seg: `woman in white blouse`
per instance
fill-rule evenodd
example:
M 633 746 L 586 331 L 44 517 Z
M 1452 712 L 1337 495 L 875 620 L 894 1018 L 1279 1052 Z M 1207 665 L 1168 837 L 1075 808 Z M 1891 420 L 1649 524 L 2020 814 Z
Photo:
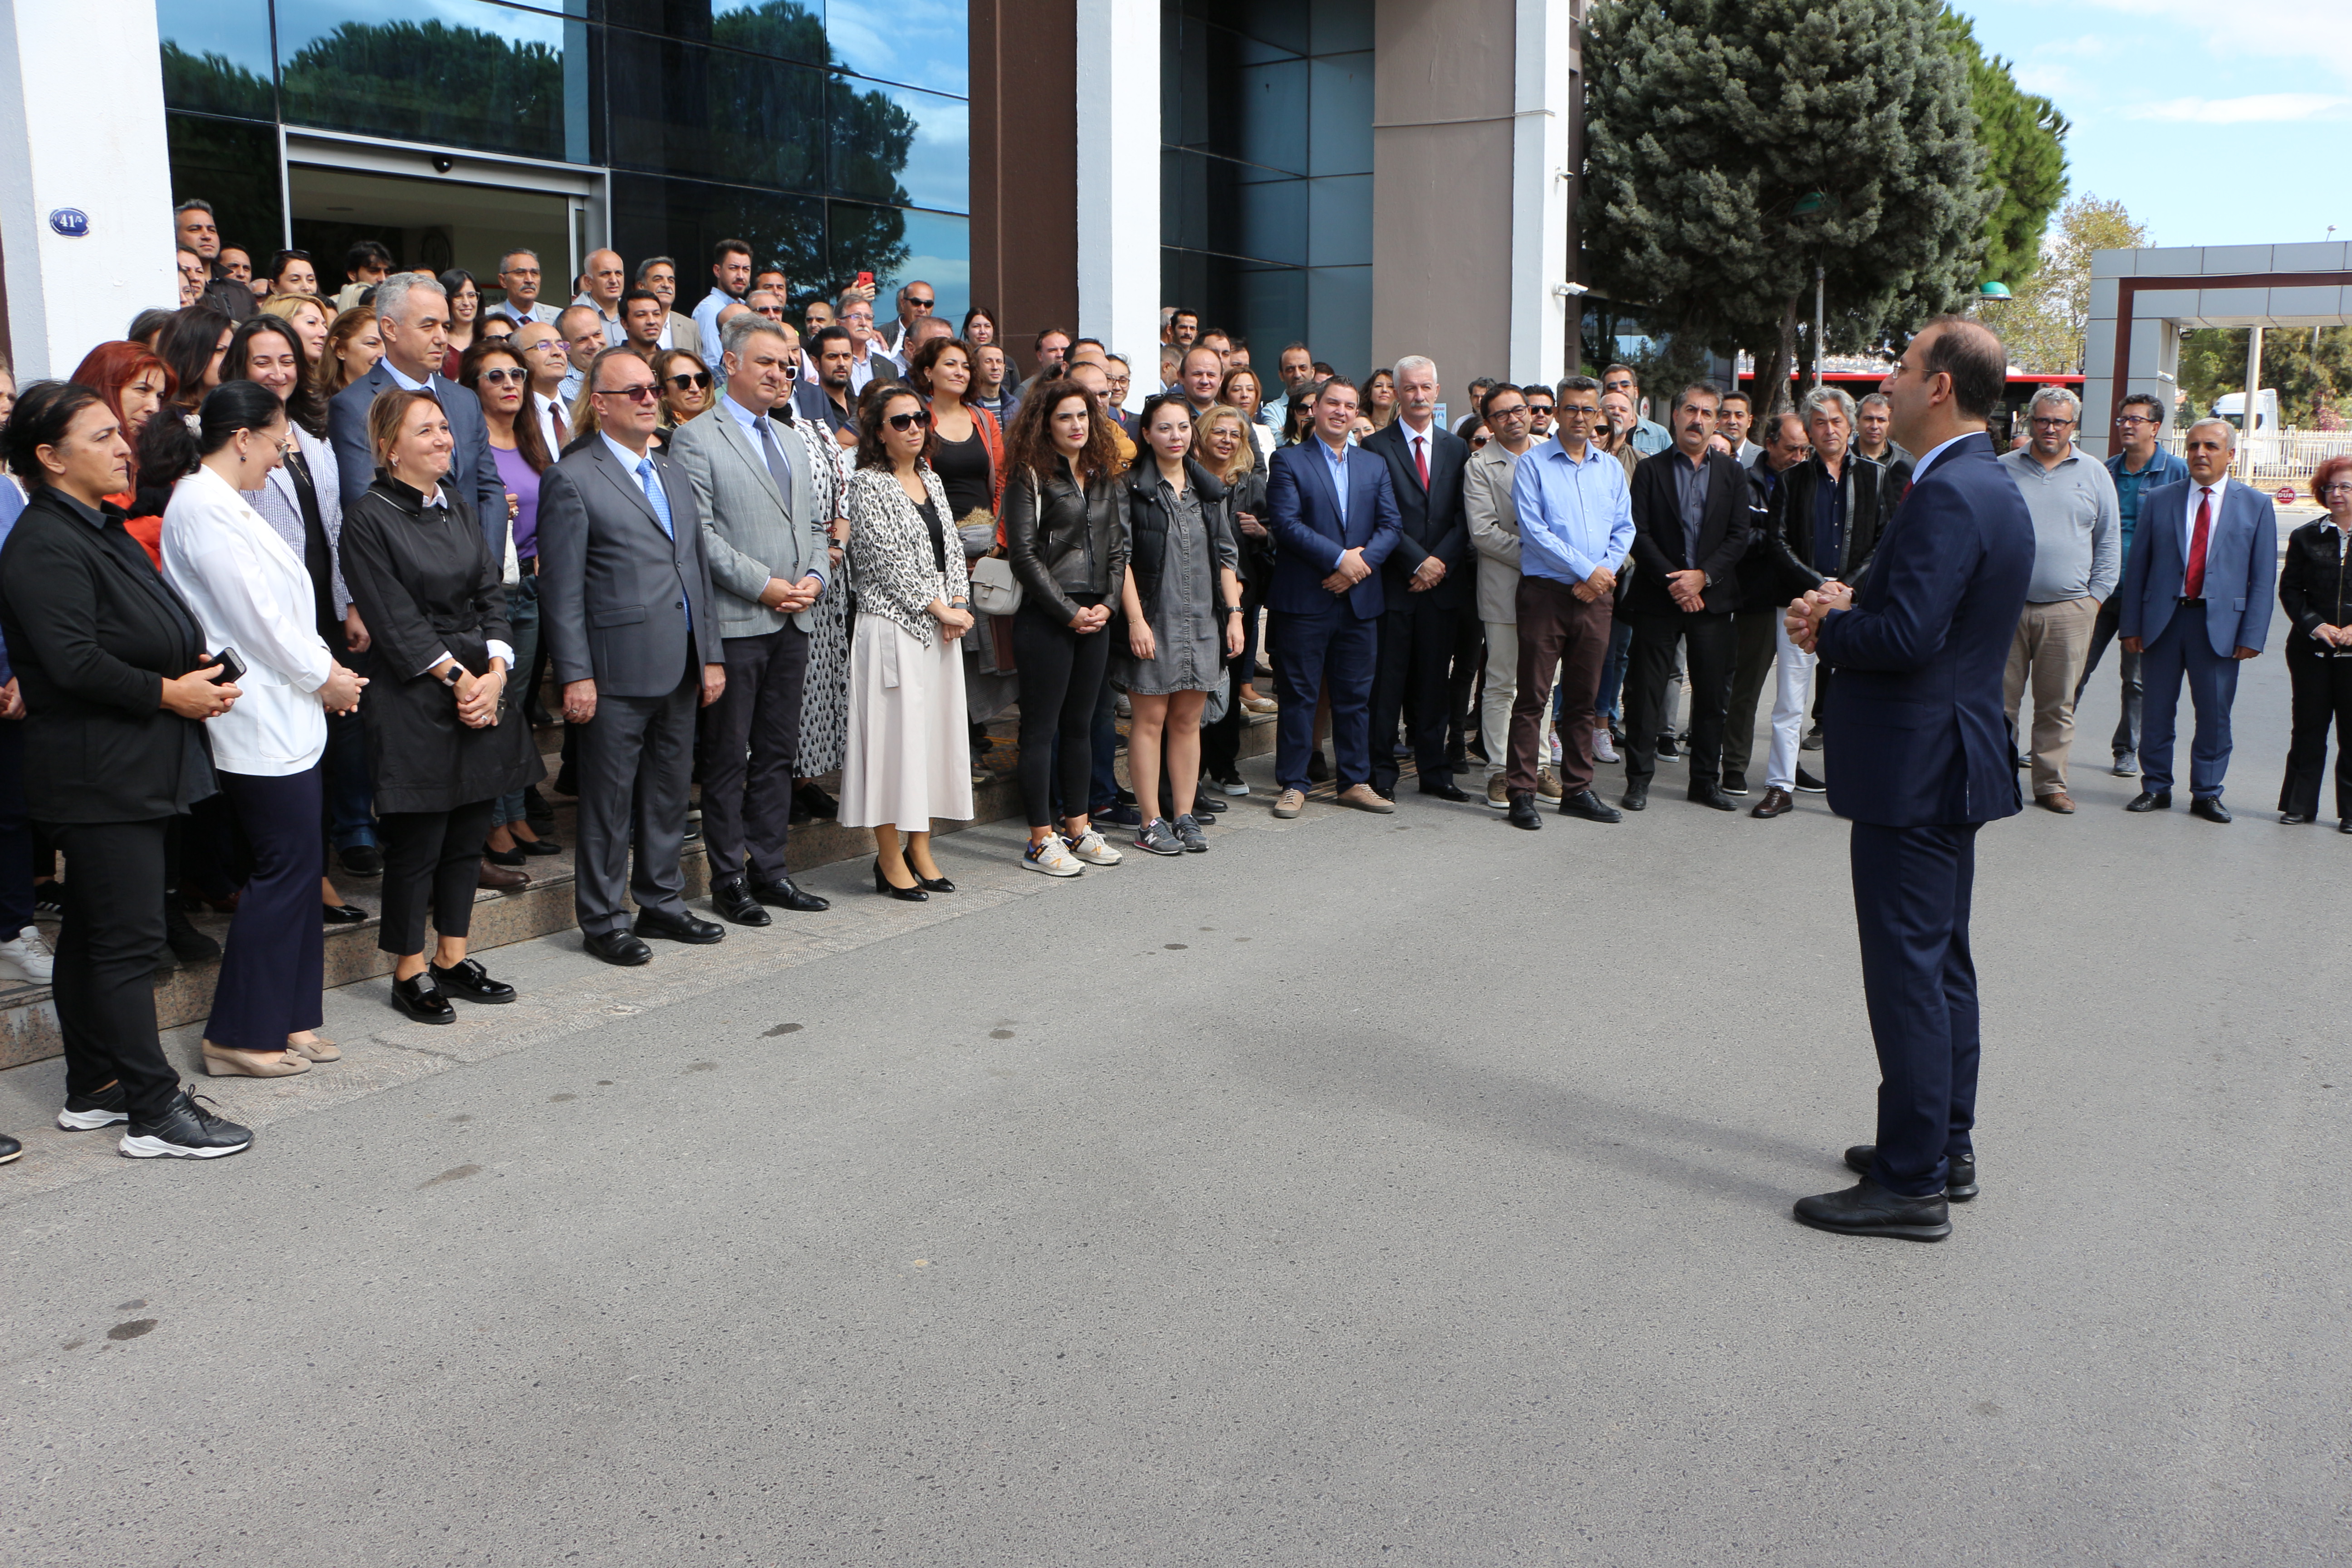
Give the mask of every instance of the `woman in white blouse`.
M 323 926 L 317 913 L 323 859 L 320 765 L 330 713 L 354 710 L 364 681 L 331 658 L 318 627 L 315 586 L 303 561 L 240 493 L 261 489 L 292 442 L 284 408 L 274 392 L 253 381 L 235 380 L 208 393 L 200 409 L 195 459 L 173 490 L 161 531 L 164 574 L 197 616 L 207 649 L 232 650 L 246 668 L 236 678 L 245 697 L 207 731 L 218 781 L 253 850 L 253 867 L 231 925 L 201 1056 L 209 1075 L 289 1077 L 341 1056 L 331 1042 L 320 1039 Z

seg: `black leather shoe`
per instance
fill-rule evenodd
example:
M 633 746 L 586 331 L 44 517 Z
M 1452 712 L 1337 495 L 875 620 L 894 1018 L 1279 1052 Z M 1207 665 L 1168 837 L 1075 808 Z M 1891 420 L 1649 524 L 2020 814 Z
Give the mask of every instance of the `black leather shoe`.
M 2189 809 L 2190 815 L 2219 824 L 2228 824 L 2233 820 L 2231 814 L 2219 796 L 2193 798 Z
M 1588 787 L 1573 795 L 1564 795 L 1557 809 L 1559 816 L 1576 817 L 1598 823 L 1612 824 L 1622 822 L 1622 814 L 1601 800 L 1594 791 Z
M 1736 804 L 1723 793 L 1718 784 L 1703 781 L 1689 787 L 1686 798 L 1693 803 L 1701 805 L 1724 812 L 1737 811 Z
M 501 1005 L 515 1001 L 517 993 L 511 985 L 491 978 L 478 961 L 469 958 L 450 968 L 430 963 L 427 969 L 433 984 L 446 993 L 483 1005 Z
M 2144 790 L 2126 805 L 2126 810 L 2134 813 L 2145 813 L 2169 809 L 2171 803 L 2171 792 L 2168 789 L 2153 791 Z
M 371 917 L 365 910 L 358 906 L 344 903 L 337 905 L 322 905 L 323 923 L 330 926 L 362 924 Z
M 1322 752 L 1318 749 L 1311 751 L 1307 767 L 1307 777 L 1310 784 L 1328 782 L 1331 776 L 1329 764 Z
M 20 1156 L 24 1148 L 18 1140 L 5 1135 L 0 1135 L 0 1164 L 12 1162 Z
M 793 794 L 794 805 L 811 816 L 832 819 L 837 817 L 838 802 L 815 784 L 803 784 L 795 787 Z
M 1648 785 L 1645 782 L 1628 784 L 1620 803 L 1623 809 L 1630 811 L 1639 811 L 1647 808 Z
M 167 946 L 173 956 L 183 963 L 206 962 L 220 958 L 223 950 L 215 940 L 196 930 L 183 910 L 173 901 L 167 904 L 165 912 Z
M 916 876 L 918 885 L 920 889 L 931 893 L 949 893 L 957 890 L 951 879 L 944 876 L 937 878 L 925 878 L 915 872 L 909 862 L 909 871 Z
M 772 919 L 759 899 L 751 893 L 745 879 L 737 877 L 714 885 L 709 892 L 714 911 L 730 922 L 749 927 L 766 927 L 772 924 Z
M 2339 818 L 2339 833 L 2352 835 L 2352 817 Z
M 929 895 L 920 885 L 901 889 L 889 882 L 878 861 L 878 857 L 872 866 L 877 892 L 905 901 L 927 901 Z M 910 867 L 908 875 L 914 875 Z
M 1196 802 L 1192 814 L 1198 817 L 1223 814 L 1230 809 L 1226 802 L 1210 794 L 1201 793 L 1196 795 Z
M 748 884 L 751 895 L 761 903 L 798 912 L 820 912 L 830 909 L 829 900 L 800 889 L 787 874 L 771 881 L 752 881 Z
M 544 837 L 527 839 L 518 837 L 514 841 L 516 849 L 525 857 L 551 857 L 560 853 L 561 846 L 551 839 Z
M 428 970 L 406 980 L 394 980 L 390 998 L 394 1008 L 416 1022 L 434 1025 L 444 1025 L 455 1022 L 455 1008 L 436 985 L 429 964 Z
M 1449 775 L 1439 774 L 1433 776 L 1424 776 L 1419 785 L 1419 794 L 1454 803 L 1467 803 L 1472 797 L 1455 784 Z
M 707 945 L 719 942 L 726 936 L 725 928 L 718 922 L 703 920 L 688 912 L 669 913 L 652 910 L 641 910 L 633 923 L 633 931 L 640 938 L 657 937 L 695 945 Z
M 1817 1229 L 1852 1236 L 1885 1237 L 1921 1241 L 1941 1241 L 1951 1234 L 1948 1201 L 1943 1194 L 1917 1199 L 1889 1193 L 1866 1177 L 1851 1189 L 1799 1199 L 1793 1207 L 1797 1222 Z
M 1951 1202 L 1967 1202 L 1979 1195 L 1973 1156 L 1967 1158 L 1952 1158 L 1948 1161 L 1948 1176 L 1945 1195 Z M 1875 1151 L 1875 1144 L 1862 1144 L 1849 1147 L 1845 1152 L 1844 1162 L 1848 1168 L 1864 1176 L 1870 1175 Z
M 516 847 L 509 850 L 501 851 L 484 847 L 483 859 L 500 867 L 516 868 L 523 866 L 530 857 L 521 846 L 521 842 L 517 840 Z
M 1508 793 L 1507 819 L 1511 826 L 1527 830 L 1539 830 L 1542 825 L 1535 804 L 1533 791 L 1512 791 Z
M 356 844 L 339 850 L 337 857 L 341 868 L 349 875 L 361 878 L 381 877 L 383 868 L 383 859 L 380 847 L 367 844 Z
M 653 954 L 647 944 L 625 928 L 606 931 L 583 934 L 583 948 L 589 954 L 615 966 L 635 966 L 648 963 Z

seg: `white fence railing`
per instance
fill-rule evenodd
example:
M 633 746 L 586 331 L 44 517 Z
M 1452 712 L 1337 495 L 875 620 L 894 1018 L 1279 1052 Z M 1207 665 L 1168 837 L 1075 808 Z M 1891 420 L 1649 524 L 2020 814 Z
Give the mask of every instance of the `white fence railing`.
M 2352 431 L 2320 432 L 2290 427 L 2274 433 L 2267 430 L 2240 437 L 2240 453 L 2232 468 L 2232 476 L 2249 484 L 2261 483 L 2266 487 L 2279 483 L 2297 484 L 2309 479 L 2320 462 L 2330 457 L 2352 454 Z M 2186 432 L 2177 431 L 2163 437 L 2166 448 L 2177 454 L 2182 454 Z

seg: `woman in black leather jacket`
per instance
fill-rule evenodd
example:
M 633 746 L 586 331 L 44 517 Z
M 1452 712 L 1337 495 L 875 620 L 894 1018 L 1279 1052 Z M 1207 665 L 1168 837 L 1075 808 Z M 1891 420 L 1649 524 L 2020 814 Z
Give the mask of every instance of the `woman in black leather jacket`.
M 1109 419 L 1090 391 L 1065 381 L 1058 390 L 1039 390 L 1021 405 L 1008 438 L 1003 517 L 1008 553 L 1024 595 L 1012 629 L 1022 685 L 1018 772 L 1031 835 L 1023 864 L 1050 876 L 1078 876 L 1084 865 L 1114 866 L 1123 858 L 1093 827 L 1085 811 L 1065 816 L 1058 834 L 1052 824 L 1056 739 L 1063 804 L 1083 807 L 1090 799 L 1091 728 L 1112 647 L 1108 626 L 1125 584 L 1130 543 L 1127 489 L 1114 478 L 1117 452 Z
M 2312 492 L 2329 515 L 2297 527 L 2289 537 L 2278 582 L 2279 599 L 2292 626 L 2284 643 L 2292 692 L 2291 743 L 2279 806 L 2283 824 L 2308 823 L 2317 816 L 2329 728 L 2335 727 L 2338 750 L 2335 799 L 2340 831 L 2352 834 L 2352 458 L 2334 457 L 2322 464 L 2313 477 Z

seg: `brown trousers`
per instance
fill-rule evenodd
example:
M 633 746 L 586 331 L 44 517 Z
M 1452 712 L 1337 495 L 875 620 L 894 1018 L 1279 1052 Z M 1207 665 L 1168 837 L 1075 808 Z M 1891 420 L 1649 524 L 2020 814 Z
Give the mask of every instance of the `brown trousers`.
M 1612 627 L 1612 605 L 1606 595 L 1588 604 L 1577 599 L 1570 584 L 1528 574 L 1519 580 L 1515 601 L 1518 638 L 1517 689 L 1513 701 L 1509 729 L 1510 766 L 1505 779 L 1507 792 L 1537 791 L 1545 720 L 1557 670 L 1560 704 L 1556 729 L 1561 749 L 1560 776 L 1564 798 L 1590 788 L 1594 778 L 1593 708 Z

